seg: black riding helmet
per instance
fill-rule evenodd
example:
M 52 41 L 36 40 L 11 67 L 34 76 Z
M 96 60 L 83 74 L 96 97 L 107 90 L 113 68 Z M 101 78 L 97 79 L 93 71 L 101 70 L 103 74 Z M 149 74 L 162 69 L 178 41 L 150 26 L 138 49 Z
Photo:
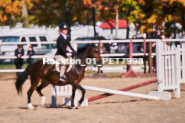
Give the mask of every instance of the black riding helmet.
M 59 24 L 59 29 L 68 29 L 68 24 L 64 22 L 63 22 Z

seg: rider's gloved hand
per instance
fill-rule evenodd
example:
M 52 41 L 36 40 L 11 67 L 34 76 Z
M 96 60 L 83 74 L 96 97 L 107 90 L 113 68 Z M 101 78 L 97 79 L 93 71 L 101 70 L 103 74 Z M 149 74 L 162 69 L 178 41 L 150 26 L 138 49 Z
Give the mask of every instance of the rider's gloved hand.
M 72 54 L 72 58 L 74 58 L 76 56 L 76 52 L 73 52 Z
M 65 54 L 69 57 L 72 56 L 72 53 L 67 53 Z

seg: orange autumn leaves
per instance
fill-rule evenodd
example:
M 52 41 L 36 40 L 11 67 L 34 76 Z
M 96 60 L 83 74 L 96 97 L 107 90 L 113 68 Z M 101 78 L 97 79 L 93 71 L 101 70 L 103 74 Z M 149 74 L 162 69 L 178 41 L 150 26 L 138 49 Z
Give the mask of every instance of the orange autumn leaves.
M 21 13 L 22 4 L 21 1 L 15 0 L 17 1 L 12 2 L 11 0 L 1 0 L 0 3 L 0 22 L 5 23 L 3 22 L 7 21 L 8 15 L 20 15 Z
M 185 7 L 185 0 L 161 0 L 161 2 L 169 2 L 171 4 L 174 2 L 178 2 L 183 4 Z
M 3 23 L 8 20 L 8 17 L 12 15 L 17 16 L 21 16 L 22 6 L 22 1 L 20 0 L 0 0 L 0 22 Z M 25 1 L 27 4 L 28 8 L 31 8 L 32 6 L 31 1 L 29 0 L 25 0 Z

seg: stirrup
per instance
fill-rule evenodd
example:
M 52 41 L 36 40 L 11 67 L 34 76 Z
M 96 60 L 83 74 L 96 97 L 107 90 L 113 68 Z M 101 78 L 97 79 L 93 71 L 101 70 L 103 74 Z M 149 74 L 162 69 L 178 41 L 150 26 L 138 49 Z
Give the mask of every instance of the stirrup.
M 60 85 L 63 85 L 66 81 L 66 79 L 62 77 L 60 77 L 58 81 L 59 86 Z
M 61 81 L 65 82 L 66 81 L 66 77 L 64 76 L 60 77 L 59 76 L 59 81 Z

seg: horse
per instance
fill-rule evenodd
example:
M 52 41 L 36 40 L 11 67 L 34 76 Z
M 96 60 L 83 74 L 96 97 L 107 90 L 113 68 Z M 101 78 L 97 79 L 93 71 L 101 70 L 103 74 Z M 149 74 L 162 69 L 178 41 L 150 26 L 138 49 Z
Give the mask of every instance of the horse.
M 22 72 L 20 76 L 17 79 L 15 83 L 15 85 L 18 95 L 22 94 L 22 86 L 28 78 L 29 75 L 30 77 L 31 86 L 29 89 L 27 93 L 28 101 L 28 106 L 27 104 L 28 109 L 32 109 L 36 108 L 32 106 L 31 99 L 32 93 L 36 90 L 40 96 L 41 98 L 41 105 L 43 106 L 45 102 L 45 98 L 41 91 L 42 89 L 46 87 L 50 84 L 59 86 L 63 86 L 69 84 L 73 85 L 72 86 L 71 106 L 71 108 L 78 108 L 74 106 L 74 101 L 75 93 L 76 89 L 78 89 L 82 92 L 82 96 L 78 103 L 78 105 L 79 107 L 84 100 L 85 94 L 85 90 L 80 84 L 80 83 L 84 77 L 86 65 L 87 65 L 86 60 L 88 58 L 95 58 L 96 63 L 101 63 L 101 58 L 99 52 L 99 48 L 97 47 L 93 44 L 87 44 L 86 46 L 82 48 L 77 50 L 77 52 L 75 56 L 75 59 L 80 59 L 81 61 L 81 65 L 79 64 L 73 64 L 70 71 L 68 72 L 65 71 L 65 75 L 67 79 L 65 82 L 63 82 L 59 81 L 59 72 L 57 71 L 55 71 L 55 65 L 49 64 L 43 64 L 43 60 L 40 60 L 30 65 L 28 65 L 24 72 Z M 68 64 L 66 69 L 70 66 Z

